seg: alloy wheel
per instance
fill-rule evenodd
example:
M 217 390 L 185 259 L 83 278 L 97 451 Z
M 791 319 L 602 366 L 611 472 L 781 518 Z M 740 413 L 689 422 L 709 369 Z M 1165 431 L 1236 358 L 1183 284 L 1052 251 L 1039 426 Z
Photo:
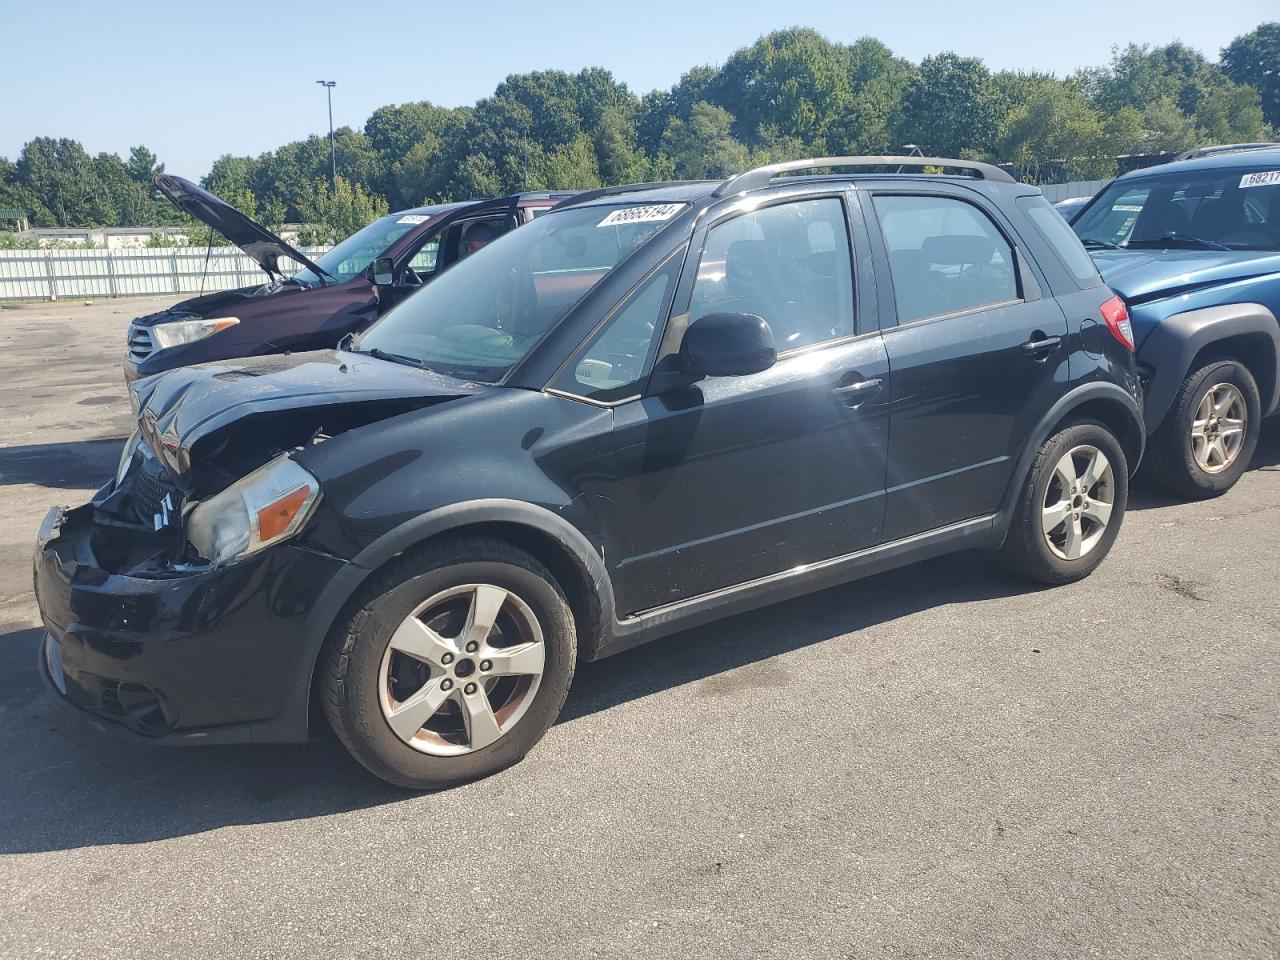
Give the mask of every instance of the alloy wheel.
M 546 655 L 542 629 L 528 604 L 508 589 L 492 584 L 470 584 L 447 589 L 430 597 L 407 616 L 391 637 L 379 667 L 379 698 L 383 715 L 393 732 L 411 748 L 436 756 L 455 756 L 479 750 L 495 742 L 518 723 L 532 703 L 541 681 Z
M 1115 480 L 1111 462 L 1098 447 L 1086 444 L 1075 447 L 1063 455 L 1056 464 L 1045 494 L 1042 515 L 1043 536 L 1054 555 L 1065 560 L 1078 560 L 1095 549 L 1104 536 L 1112 515 L 1115 493 Z
M 1210 388 L 1201 401 L 1191 428 L 1192 450 L 1197 466 L 1210 475 L 1222 473 L 1234 464 L 1244 444 L 1247 422 L 1247 405 L 1242 392 L 1232 383 L 1218 383 Z

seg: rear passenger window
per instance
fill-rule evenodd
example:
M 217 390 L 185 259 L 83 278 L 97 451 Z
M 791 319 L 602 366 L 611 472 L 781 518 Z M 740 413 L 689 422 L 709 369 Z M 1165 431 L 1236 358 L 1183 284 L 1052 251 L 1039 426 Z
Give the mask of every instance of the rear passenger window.
M 943 196 L 881 196 L 873 201 L 888 250 L 899 322 L 904 323 L 934 316 L 956 313 L 1020 299 L 1012 248 L 987 215 L 971 203 Z
M 834 197 L 779 204 L 741 215 L 714 226 L 708 232 L 688 311 L 694 320 L 711 313 L 747 313 L 762 317 L 770 326 L 779 352 L 853 335 L 854 324 L 851 251 L 842 201 Z
M 1101 285 L 1102 280 L 1091 258 L 1077 236 L 1059 213 L 1041 196 L 1018 197 L 1017 203 L 1024 209 L 1035 228 L 1054 251 L 1067 269 L 1083 288 Z

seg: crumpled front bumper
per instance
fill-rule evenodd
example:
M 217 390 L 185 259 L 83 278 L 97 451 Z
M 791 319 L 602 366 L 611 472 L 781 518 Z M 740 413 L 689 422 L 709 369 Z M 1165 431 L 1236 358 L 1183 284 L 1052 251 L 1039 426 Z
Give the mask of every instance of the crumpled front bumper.
M 152 741 L 175 743 L 278 742 L 305 739 L 307 714 L 305 686 L 298 683 L 299 671 L 311 671 L 305 625 L 312 604 L 345 561 L 291 544 L 282 544 L 220 569 L 171 569 L 156 577 L 106 570 L 95 555 L 95 542 L 128 534 L 96 522 L 93 503 L 69 511 L 51 510 L 40 529 L 34 559 L 35 592 L 47 634 L 41 649 L 41 671 L 59 697 L 91 716 L 99 728 Z

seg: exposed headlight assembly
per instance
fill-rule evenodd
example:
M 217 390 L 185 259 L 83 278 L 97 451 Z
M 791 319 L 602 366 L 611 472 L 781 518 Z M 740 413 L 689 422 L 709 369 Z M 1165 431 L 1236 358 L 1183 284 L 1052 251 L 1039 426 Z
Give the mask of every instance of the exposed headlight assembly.
M 183 320 L 157 324 L 151 328 L 152 336 L 160 348 L 168 348 L 193 342 L 234 326 L 241 322 L 235 317 L 219 317 L 221 318 Z
M 201 556 L 218 566 L 247 556 L 293 535 L 302 527 L 318 500 L 320 487 L 314 477 L 285 453 L 198 505 L 186 517 L 185 527 L 188 541 Z

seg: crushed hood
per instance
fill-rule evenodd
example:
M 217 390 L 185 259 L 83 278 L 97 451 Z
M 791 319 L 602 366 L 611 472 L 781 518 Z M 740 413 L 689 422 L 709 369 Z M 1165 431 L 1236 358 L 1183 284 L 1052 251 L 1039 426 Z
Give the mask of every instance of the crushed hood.
M 159 460 L 183 483 L 191 480 L 192 451 L 204 438 L 229 432 L 225 429 L 265 415 L 290 416 L 313 410 L 317 422 L 323 424 L 325 416 L 349 425 L 354 418 L 369 422 L 466 395 L 479 393 L 487 387 L 360 354 L 333 350 L 302 354 L 261 356 L 181 368 L 137 381 L 130 387 L 131 401 L 143 436 Z
M 215 229 L 259 264 L 271 276 L 282 275 L 277 261 L 283 256 L 307 267 L 319 277 L 327 277 L 327 273 L 294 247 L 223 200 L 186 179 L 161 173 L 154 178 L 155 187 L 178 209 Z
M 1201 288 L 1280 272 L 1280 253 L 1261 251 L 1174 250 L 1103 250 L 1090 251 L 1105 282 L 1131 305 L 1175 295 Z

